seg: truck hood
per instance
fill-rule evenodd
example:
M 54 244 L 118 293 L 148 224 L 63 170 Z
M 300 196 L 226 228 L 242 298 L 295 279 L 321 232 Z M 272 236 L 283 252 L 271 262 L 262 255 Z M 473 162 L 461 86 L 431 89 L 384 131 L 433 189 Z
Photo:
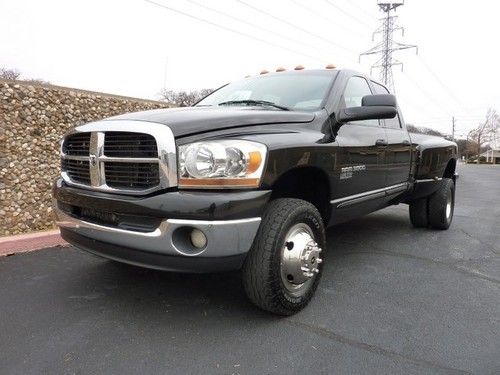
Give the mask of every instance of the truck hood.
M 186 108 L 179 108 L 163 109 L 131 113 L 124 114 L 106 119 L 106 121 L 121 120 L 128 120 L 160 123 L 169 126 L 176 137 L 178 137 L 217 130 L 256 125 L 291 123 L 305 123 L 312 122 L 315 117 L 314 113 L 307 112 L 285 111 L 272 109 L 268 110 L 252 107 L 188 107 Z

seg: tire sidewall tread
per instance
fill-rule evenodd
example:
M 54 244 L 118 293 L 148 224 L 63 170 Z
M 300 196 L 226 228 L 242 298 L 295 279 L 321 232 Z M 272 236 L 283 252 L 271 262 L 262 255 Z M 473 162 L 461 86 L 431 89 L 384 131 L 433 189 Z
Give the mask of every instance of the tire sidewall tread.
M 428 217 L 431 228 L 444 230 L 448 229 L 451 224 L 453 218 L 455 201 L 455 185 L 453 180 L 448 178 L 443 178 L 440 188 L 429 197 L 428 202 Z M 451 211 L 449 221 L 446 216 L 446 211 L 447 199 L 449 194 L 451 194 Z
M 302 295 L 294 296 L 286 289 L 282 282 L 280 265 L 281 261 L 281 251 L 287 232 L 293 225 L 302 222 L 308 225 L 314 233 L 315 239 L 319 246 L 324 250 L 326 245 L 325 231 L 321 216 L 316 208 L 308 202 L 293 198 L 280 198 L 271 202 L 265 212 L 260 226 L 251 249 L 247 256 L 242 270 L 244 287 L 250 300 L 262 309 L 281 315 L 290 315 L 302 309 L 309 301 L 314 293 L 320 279 L 322 272 L 317 275 L 311 285 Z

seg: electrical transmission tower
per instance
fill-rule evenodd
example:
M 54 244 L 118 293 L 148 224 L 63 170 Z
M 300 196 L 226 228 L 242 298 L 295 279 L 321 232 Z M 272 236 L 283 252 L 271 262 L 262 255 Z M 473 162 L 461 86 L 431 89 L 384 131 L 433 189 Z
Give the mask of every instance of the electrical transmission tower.
M 406 49 L 415 48 L 418 54 L 418 46 L 401 43 L 393 40 L 393 35 L 395 31 L 401 31 L 404 37 L 404 28 L 397 25 L 397 16 L 391 14 L 392 11 L 396 12 L 397 7 L 404 5 L 404 0 L 395 1 L 383 0 L 378 0 L 378 6 L 386 15 L 381 19 L 382 23 L 380 27 L 376 29 L 371 39 L 374 40 L 376 34 L 382 34 L 382 41 L 367 51 L 360 54 L 359 59 L 363 56 L 370 55 L 382 55 L 371 68 L 371 73 L 374 68 L 380 69 L 380 80 L 394 93 L 394 82 L 393 78 L 392 67 L 396 65 L 400 65 L 402 70 L 403 63 L 398 60 L 393 58 L 393 52 Z

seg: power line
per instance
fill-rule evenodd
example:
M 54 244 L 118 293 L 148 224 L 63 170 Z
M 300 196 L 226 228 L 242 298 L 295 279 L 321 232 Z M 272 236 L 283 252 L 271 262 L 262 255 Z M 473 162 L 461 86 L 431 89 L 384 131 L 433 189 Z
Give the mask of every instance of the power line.
M 403 72 L 403 76 L 411 83 L 422 93 L 424 98 L 431 104 L 442 111 L 443 111 L 443 107 L 447 106 L 439 100 L 433 95 L 431 94 L 426 90 L 415 80 L 409 75 Z
M 193 0 L 184 0 L 202 8 L 224 16 L 252 27 L 256 29 L 259 29 L 269 33 L 273 34 L 282 38 L 288 41 L 309 47 L 311 46 L 301 42 L 293 39 L 285 35 L 270 29 L 252 23 L 242 18 L 234 16 L 228 13 L 205 5 Z M 318 56 L 314 59 L 321 60 Z
M 351 0 L 348 3 L 356 8 L 361 12 L 364 13 L 365 17 L 369 18 L 370 19 L 376 18 L 378 16 L 374 13 L 370 13 L 367 11 L 356 2 Z
M 324 1 L 345 15 L 355 20 L 362 25 L 368 28 L 370 28 L 372 27 L 359 18 L 346 11 L 339 6 L 333 3 L 333 2 L 329 0 L 326 0 Z
M 300 31 L 323 41 L 327 43 L 336 47 L 341 48 L 352 53 L 357 53 L 353 49 L 334 42 L 320 35 L 311 32 L 301 27 L 281 18 L 276 16 L 271 13 L 249 4 L 242 0 L 236 0 L 241 4 L 257 12 L 265 15 L 287 25 Z
M 337 21 L 330 19 L 320 12 L 312 8 L 308 7 L 302 3 L 296 0 L 291 0 L 295 5 L 304 9 L 310 13 L 316 15 L 316 16 L 321 18 L 331 24 L 337 22 Z M 358 31 L 352 28 L 348 28 L 349 32 L 353 33 L 359 37 L 365 38 L 364 37 L 366 36 L 364 35 Z
M 449 120 L 449 116 L 444 116 L 440 117 L 426 117 L 424 121 L 424 122 L 441 121 L 445 121 Z M 456 116 L 454 116 L 456 120 L 463 121 L 479 121 L 483 119 L 483 117 L 477 117 L 471 118 Z
M 420 60 L 422 64 L 426 69 L 435 79 L 455 102 L 455 103 L 459 105 L 460 108 L 464 107 L 463 103 L 456 96 L 452 91 L 441 79 L 430 67 L 426 62 L 421 56 L 419 56 L 419 60 Z
M 380 68 L 380 80 L 394 92 L 394 83 L 392 69 L 393 66 L 398 65 L 403 66 L 403 63 L 393 58 L 393 52 L 406 49 L 414 48 L 418 51 L 418 47 L 415 45 L 406 44 L 395 41 L 393 38 L 394 31 L 400 30 L 404 32 L 403 28 L 397 25 L 397 16 L 391 15 L 391 11 L 395 11 L 400 6 L 405 5 L 403 0 L 388 2 L 378 2 L 379 8 L 385 13 L 385 17 L 382 19 L 383 23 L 373 34 L 382 33 L 382 41 L 367 51 L 360 54 L 359 57 L 370 55 L 381 55 L 380 59 L 371 67 L 371 71 L 375 68 Z
M 173 8 L 163 4 L 161 4 L 151 0 L 144 0 L 144 1 L 160 7 L 182 15 L 210 25 L 245 37 L 276 47 L 304 56 L 311 58 L 315 60 L 318 58 L 303 52 L 300 52 L 280 44 L 275 43 L 249 34 L 245 33 L 211 21 L 188 13 L 178 9 Z

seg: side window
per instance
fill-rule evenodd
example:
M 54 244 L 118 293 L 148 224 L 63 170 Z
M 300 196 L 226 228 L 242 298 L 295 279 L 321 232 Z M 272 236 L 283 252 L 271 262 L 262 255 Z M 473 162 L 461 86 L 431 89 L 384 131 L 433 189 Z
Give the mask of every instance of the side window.
M 361 106 L 362 98 L 367 95 L 373 95 L 367 81 L 363 77 L 353 76 L 349 80 L 345 89 L 343 97 L 346 108 Z M 354 123 L 366 125 L 379 126 L 379 121 L 377 120 L 364 120 L 352 122 Z
M 382 120 L 385 127 L 389 128 L 400 129 L 401 127 L 400 119 L 398 113 L 395 118 Z M 373 84 L 375 89 L 375 93 L 378 94 L 390 94 L 389 90 L 385 87 L 377 83 L 372 81 Z

